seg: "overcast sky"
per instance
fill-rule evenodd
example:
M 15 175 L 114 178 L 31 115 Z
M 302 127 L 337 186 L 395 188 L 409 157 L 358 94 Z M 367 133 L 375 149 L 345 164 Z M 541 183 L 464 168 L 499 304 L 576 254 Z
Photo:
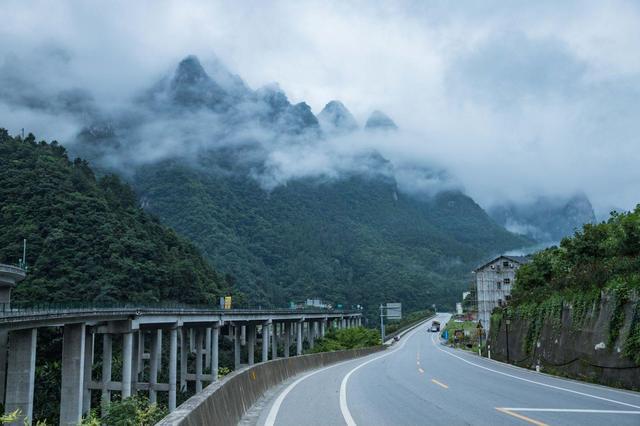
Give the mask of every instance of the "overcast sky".
M 461 182 L 466 191 L 485 206 L 503 197 L 522 199 L 540 194 L 564 195 L 583 190 L 601 212 L 611 207 L 632 208 L 640 199 L 640 2 L 626 1 L 475 1 L 286 1 L 203 2 L 121 1 L 1 1 L 0 6 L 0 67 L 19 66 L 36 83 L 51 90 L 73 86 L 90 87 L 100 104 L 115 105 L 158 79 L 189 53 L 198 55 L 205 66 L 216 55 L 253 88 L 277 81 L 293 102 L 306 101 L 317 114 L 329 100 L 340 98 L 362 124 L 373 109 L 384 110 L 403 130 L 402 136 L 378 147 L 389 156 L 410 161 L 440 164 Z M 62 140 L 74 130 L 72 122 L 51 119 L 0 100 L 0 124 L 14 132 L 23 126 L 39 131 L 40 136 Z

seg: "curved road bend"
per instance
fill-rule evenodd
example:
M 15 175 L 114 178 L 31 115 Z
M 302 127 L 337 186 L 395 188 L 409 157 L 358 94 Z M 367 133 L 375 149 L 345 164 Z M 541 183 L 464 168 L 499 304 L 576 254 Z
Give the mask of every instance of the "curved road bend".
M 438 333 L 427 333 L 429 322 L 408 333 L 397 345 L 384 352 L 304 373 L 289 381 L 276 390 L 261 404 L 263 408 L 248 422 L 260 425 L 310 426 L 315 425 L 516 425 L 640 425 L 640 394 L 548 376 L 496 362 L 459 350 L 454 350 L 437 343 Z M 439 314 L 437 319 L 443 323 L 449 319 L 449 315 Z

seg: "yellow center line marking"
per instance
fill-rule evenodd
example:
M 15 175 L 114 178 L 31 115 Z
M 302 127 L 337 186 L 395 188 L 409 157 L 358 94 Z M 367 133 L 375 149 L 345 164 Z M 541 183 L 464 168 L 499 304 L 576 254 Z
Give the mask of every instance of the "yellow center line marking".
M 430 380 L 435 384 L 436 384 L 446 389 L 448 389 L 448 385 L 445 384 L 438 381 L 439 380 L 434 379 Z
M 418 368 L 418 369 L 421 374 L 425 372 L 424 371 L 422 368 Z
M 515 413 L 504 408 L 496 407 L 496 410 L 501 412 L 512 416 L 530 423 L 539 426 L 548 426 L 547 424 L 530 418 L 526 416 L 516 413 Z

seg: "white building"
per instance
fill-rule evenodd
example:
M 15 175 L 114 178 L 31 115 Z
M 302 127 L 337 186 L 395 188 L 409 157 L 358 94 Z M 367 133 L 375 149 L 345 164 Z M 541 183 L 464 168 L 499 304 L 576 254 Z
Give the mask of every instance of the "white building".
M 481 322 L 486 332 L 488 332 L 490 327 L 490 316 L 493 309 L 506 303 L 511 297 L 511 292 L 517 270 L 521 265 L 529 262 L 529 258 L 521 256 L 510 256 L 502 255 L 479 267 L 474 272 L 476 279 L 476 289 L 478 308 L 478 318 Z

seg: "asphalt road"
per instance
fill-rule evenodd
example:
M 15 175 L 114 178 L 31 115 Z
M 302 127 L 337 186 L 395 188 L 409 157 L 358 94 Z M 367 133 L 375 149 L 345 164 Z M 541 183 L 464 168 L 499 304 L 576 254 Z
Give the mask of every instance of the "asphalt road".
M 640 425 L 640 394 L 553 377 L 496 362 L 438 344 L 438 333 L 428 333 L 429 322 L 410 332 L 387 351 L 302 374 L 270 392 L 253 410 L 253 414 L 244 420 L 243 424 L 298 426 L 329 425 L 515 425 L 519 424 L 554 425 Z M 448 320 L 449 315 L 439 314 L 437 319 L 443 323 Z

